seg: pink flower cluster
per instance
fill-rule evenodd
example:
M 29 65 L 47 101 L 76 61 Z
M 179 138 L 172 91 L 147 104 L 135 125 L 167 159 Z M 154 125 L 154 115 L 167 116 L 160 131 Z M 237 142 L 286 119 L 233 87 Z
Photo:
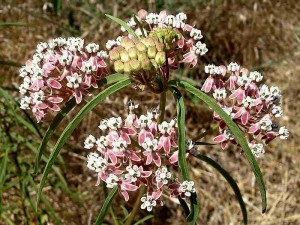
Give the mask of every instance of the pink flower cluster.
M 77 105 L 82 101 L 82 95 L 88 94 L 88 88 L 92 87 L 97 88 L 97 80 L 107 74 L 105 59 L 108 57 L 106 51 L 99 51 L 99 45 L 92 43 L 84 46 L 84 39 L 71 37 L 67 39 L 63 38 L 52 39 L 47 43 L 44 42 L 37 45 L 37 49 L 32 59 L 27 61 L 25 66 L 20 69 L 20 76 L 23 77 L 23 83 L 19 86 L 20 93 L 24 96 L 21 100 L 21 109 L 31 109 L 38 122 L 42 120 L 47 115 L 49 111 L 60 111 L 59 105 L 69 100 L 71 96 L 75 96 Z
M 282 139 L 287 139 L 289 134 L 288 130 L 284 127 L 281 127 L 273 120 L 282 116 L 282 109 L 280 105 L 281 93 L 278 87 L 273 86 L 269 87 L 265 84 L 261 84 L 263 77 L 258 71 L 250 72 L 246 69 L 241 67 L 236 63 L 230 63 L 227 67 L 221 66 L 209 65 L 205 67 L 205 72 L 209 75 L 202 87 L 203 92 L 210 93 L 224 110 L 243 131 L 249 134 L 249 145 L 253 153 L 256 157 L 260 157 L 264 152 L 263 144 L 257 143 L 257 139 L 260 137 L 267 144 L 276 137 L 280 137 Z M 230 143 L 237 144 L 234 137 L 229 129 L 217 113 L 214 113 L 214 119 L 219 122 L 219 127 L 220 135 L 214 138 L 214 141 L 220 143 L 223 149 Z
M 98 174 L 98 186 L 102 180 L 108 188 L 118 187 L 119 191 L 128 202 L 129 197 L 128 191 L 136 191 L 143 185 L 147 186 L 147 192 L 141 199 L 142 203 L 141 208 L 151 211 L 154 206 L 163 204 L 163 202 L 159 199 L 165 186 L 169 190 L 172 196 L 190 196 L 195 190 L 193 181 L 185 181 L 180 184 L 168 168 L 177 164 L 178 158 L 178 150 L 176 142 L 176 132 L 177 121 L 172 119 L 169 123 L 165 121 L 159 124 L 158 121 L 159 113 L 157 109 L 153 109 L 145 115 L 137 116 L 133 110 L 137 107 L 131 100 L 129 103 L 129 114 L 124 121 L 119 117 L 114 117 L 107 119 L 101 120 L 99 127 L 103 135 L 97 138 L 90 134 L 85 141 L 83 146 L 87 149 L 96 149 L 97 151 L 89 154 L 87 158 L 87 167 Z
M 168 28 L 174 31 L 180 35 L 180 39 L 175 42 L 172 48 L 167 51 L 168 63 L 171 69 L 176 69 L 179 63 L 186 63 L 193 67 L 197 64 L 198 57 L 204 55 L 208 50 L 205 43 L 203 43 L 200 41 L 203 37 L 200 30 L 184 22 L 188 19 L 185 13 L 181 12 L 176 15 L 168 15 L 165 11 L 161 11 L 159 14 L 155 13 L 149 13 L 144 10 L 140 10 L 136 17 L 139 21 L 143 28 L 142 31 L 139 26 L 132 17 L 127 23 L 127 25 L 134 29 L 135 33 L 141 38 L 143 34 L 147 37 L 152 32 L 160 28 Z M 107 49 L 110 50 L 115 46 L 120 45 L 121 36 L 115 40 L 109 40 L 106 44 Z M 124 27 L 120 28 L 124 32 L 126 31 Z

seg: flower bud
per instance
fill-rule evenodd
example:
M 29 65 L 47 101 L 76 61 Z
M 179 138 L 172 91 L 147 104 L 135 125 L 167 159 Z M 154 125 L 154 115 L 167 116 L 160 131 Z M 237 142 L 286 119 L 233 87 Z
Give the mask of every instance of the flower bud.
M 145 52 L 147 49 L 145 45 L 141 42 L 140 41 L 137 45 L 136 43 L 136 47 L 138 51 Z
M 136 72 L 140 70 L 141 68 L 140 63 L 141 62 L 136 59 L 132 59 L 128 62 L 130 63 L 131 71 L 132 72 Z
M 148 59 L 148 57 L 146 53 L 144 52 L 138 52 L 137 55 L 139 61 L 141 61 L 145 59 Z
M 149 37 L 146 37 L 148 38 L 143 38 L 140 40 L 146 47 L 155 46 L 154 38 L 152 37 L 153 38 Z
M 120 58 L 120 54 L 118 48 L 116 48 L 118 47 L 114 48 L 111 50 L 109 52 L 110 59 L 113 61 L 119 60 Z
M 159 68 L 158 64 L 156 63 L 155 59 L 151 59 L 151 61 L 150 59 L 151 63 L 155 70 L 158 70 Z
M 157 53 L 155 57 L 155 62 L 156 60 L 157 64 L 162 65 L 166 62 L 165 52 L 160 51 L 160 52 Z
M 121 41 L 121 46 L 125 48 L 126 50 L 130 49 L 130 48 L 135 46 L 135 44 L 133 40 L 126 36 L 127 37 L 123 37 Z
M 158 52 L 163 51 L 164 51 L 164 47 L 165 48 L 163 43 L 158 42 L 157 44 L 156 42 L 156 48 Z
M 157 51 L 155 46 L 152 46 L 148 47 L 148 52 L 147 50 L 148 56 L 150 59 L 154 59 L 156 55 Z
M 114 68 L 117 73 L 123 73 L 124 71 L 124 65 L 121 60 L 117 60 L 119 61 L 115 61 L 114 64 Z
M 131 71 L 131 67 L 129 62 L 125 62 L 124 65 L 124 72 L 129 74 Z
M 126 62 L 130 60 L 129 54 L 124 50 L 125 51 L 121 51 L 120 53 L 120 57 L 122 62 Z
M 129 49 L 128 52 L 130 58 L 137 58 L 137 49 L 134 47 L 133 47 Z
M 141 68 L 145 71 L 147 71 L 151 70 L 151 65 L 152 67 L 151 62 L 149 59 L 145 59 L 141 61 Z

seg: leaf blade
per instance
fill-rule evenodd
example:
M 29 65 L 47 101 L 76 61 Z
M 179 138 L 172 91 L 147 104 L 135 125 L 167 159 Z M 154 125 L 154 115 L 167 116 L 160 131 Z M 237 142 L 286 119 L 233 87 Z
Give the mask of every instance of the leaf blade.
M 266 190 L 262 175 L 262 174 L 255 158 L 252 153 L 244 136 L 242 132 L 236 124 L 216 102 L 216 101 L 192 85 L 185 81 L 175 80 L 169 81 L 169 85 L 174 86 L 180 86 L 190 93 L 194 95 L 198 98 L 204 102 L 221 117 L 230 129 L 237 141 L 243 149 L 247 160 L 251 167 L 251 168 L 255 175 L 257 180 L 261 196 L 262 202 L 262 213 L 265 213 L 267 207 Z
M 197 155 L 192 155 L 195 157 L 209 164 L 210 165 L 220 173 L 226 180 L 229 184 L 233 190 L 238 201 L 239 202 L 243 217 L 243 221 L 244 225 L 247 225 L 247 220 L 248 222 L 247 215 L 247 211 L 246 206 L 243 200 L 241 192 L 236 182 L 235 181 L 226 170 L 215 161 L 209 157 L 199 154 Z

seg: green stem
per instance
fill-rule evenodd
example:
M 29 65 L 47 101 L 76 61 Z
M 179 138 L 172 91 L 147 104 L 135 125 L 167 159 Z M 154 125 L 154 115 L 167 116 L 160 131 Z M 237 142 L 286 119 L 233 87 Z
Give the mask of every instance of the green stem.
M 160 103 L 160 107 L 159 105 L 160 112 L 159 123 L 162 123 L 164 119 L 165 110 L 166 102 L 166 91 L 163 91 L 161 94 Z
M 125 225 L 132 225 L 133 222 L 135 217 L 139 210 L 140 206 L 141 200 L 140 200 L 146 191 L 146 188 L 143 184 L 140 189 L 139 194 L 136 201 L 130 214 L 130 215 L 126 221 Z

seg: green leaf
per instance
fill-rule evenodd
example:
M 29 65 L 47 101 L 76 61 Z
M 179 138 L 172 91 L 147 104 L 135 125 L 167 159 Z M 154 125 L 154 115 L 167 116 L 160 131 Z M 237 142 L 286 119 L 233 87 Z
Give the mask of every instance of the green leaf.
M 140 39 L 139 37 L 129 25 L 128 27 L 128 24 L 122 20 L 113 16 L 109 15 L 110 14 L 105 14 L 107 17 L 119 24 L 127 30 L 129 34 L 130 34 L 134 37 L 138 39 Z
M 5 151 L 5 153 L 1 163 L 0 170 L 0 215 L 2 211 L 2 194 L 4 186 L 6 171 L 8 159 L 8 156 L 9 146 L 6 146 Z
M 238 186 L 234 179 L 230 176 L 230 174 L 215 161 L 212 159 L 204 155 L 199 154 L 197 155 L 192 155 L 195 157 L 209 164 L 210 165 L 220 173 L 227 181 L 229 183 L 235 194 L 235 195 L 239 202 L 243 217 L 243 221 L 244 225 L 247 225 L 247 211 L 246 206 L 243 200 L 242 195 Z
M 256 177 L 258 184 L 261 196 L 262 202 L 262 213 L 265 213 L 267 206 L 266 192 L 265 185 L 263 179 L 262 174 L 256 160 L 251 151 L 248 145 L 248 143 L 244 136 L 243 132 L 241 131 L 237 125 L 226 113 L 218 104 L 215 100 L 196 88 L 192 85 L 185 81 L 173 80 L 169 82 L 169 85 L 174 86 L 180 86 L 204 102 L 213 110 L 218 114 L 227 125 L 235 137 L 236 140 L 240 145 L 244 151 L 246 157 Z
M 39 202 L 43 187 L 44 187 L 47 177 L 54 163 L 56 158 L 58 155 L 60 150 L 74 130 L 87 114 L 89 112 L 97 105 L 103 101 L 106 98 L 117 91 L 129 85 L 132 81 L 132 80 L 128 78 L 126 79 L 121 81 L 113 85 L 102 91 L 83 107 L 74 118 L 68 125 L 64 130 L 52 150 L 49 159 L 43 172 L 41 180 L 39 185 L 37 197 L 37 207 Z
M 153 215 L 148 215 L 143 218 L 134 223 L 134 225 L 144 224 L 142 223 L 148 220 L 153 218 L 155 216 Z
M 10 22 L 12 23 L 6 22 L 8 23 L 0 23 L 0 27 L 27 27 L 34 26 L 33 24 L 21 23 L 16 23 Z
M 140 22 L 136 16 L 134 16 L 134 20 L 135 22 L 138 26 L 141 31 L 143 37 L 145 38 L 146 37 L 143 26 Z
M 170 87 L 175 99 L 177 103 L 177 111 L 178 133 L 178 147 L 179 151 L 178 156 L 178 163 L 181 170 L 181 172 L 183 180 L 189 180 L 189 174 L 186 159 L 186 148 L 185 127 L 185 111 L 183 98 L 181 94 L 178 89 L 174 87 Z M 193 225 L 195 224 L 198 217 L 199 211 L 199 206 L 197 201 L 197 197 L 195 193 L 194 192 L 190 198 L 191 207 L 191 209 L 190 213 L 187 218 L 189 224 Z
M 104 203 L 102 207 L 99 215 L 95 223 L 95 225 L 101 225 L 103 221 L 107 211 L 108 211 L 108 209 L 113 199 L 117 193 L 118 192 L 118 188 L 116 186 L 109 194 Z
M 38 168 L 40 161 L 42 155 L 43 155 L 46 148 L 47 144 L 53 135 L 55 130 L 61 122 L 66 116 L 76 105 L 76 103 L 75 98 L 73 98 L 67 102 L 64 108 L 61 109 L 55 117 L 48 128 L 46 132 L 38 149 L 35 161 L 34 168 L 34 174 L 38 173 Z M 111 84 L 128 78 L 128 76 L 121 74 L 116 73 L 108 76 L 98 81 L 98 86 L 100 87 L 102 86 Z

